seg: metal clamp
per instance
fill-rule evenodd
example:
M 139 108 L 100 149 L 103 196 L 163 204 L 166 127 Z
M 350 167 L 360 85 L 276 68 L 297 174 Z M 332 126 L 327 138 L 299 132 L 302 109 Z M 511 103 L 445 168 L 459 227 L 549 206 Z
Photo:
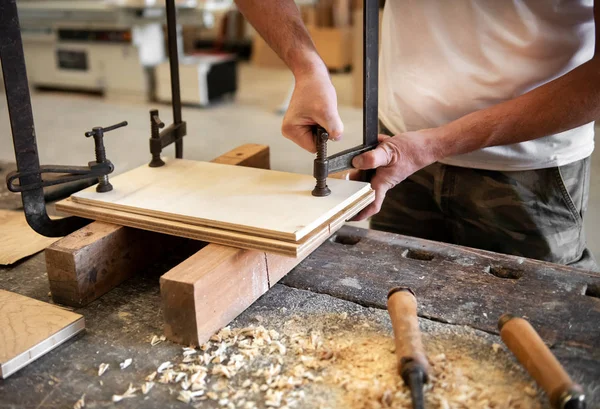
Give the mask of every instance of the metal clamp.
M 317 155 L 314 164 L 314 176 L 316 180 L 316 186 L 312 193 L 315 196 L 326 196 L 330 194 L 326 179 L 329 174 L 353 168 L 352 163 L 353 158 L 376 147 L 378 143 L 378 57 L 379 23 L 379 0 L 364 0 L 363 15 L 363 53 L 364 57 L 363 64 L 363 144 L 331 156 L 327 158 L 327 143 L 328 135 L 326 130 L 319 126 L 313 131 L 316 137 Z M 372 172 L 366 172 L 365 177 L 367 181 Z M 327 134 L 326 138 L 322 137 Z

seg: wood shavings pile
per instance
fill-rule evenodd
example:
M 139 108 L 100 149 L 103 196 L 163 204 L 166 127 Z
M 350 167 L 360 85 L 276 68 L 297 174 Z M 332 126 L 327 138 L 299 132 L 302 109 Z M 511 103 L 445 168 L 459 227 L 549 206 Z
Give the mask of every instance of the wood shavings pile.
M 398 374 L 391 328 L 373 328 L 365 321 L 348 318 L 347 314 L 329 314 L 325 317 L 295 317 L 284 322 L 274 323 L 280 332 L 260 325 L 240 328 L 225 327 L 199 348 L 186 347 L 174 362 L 163 362 L 138 385 L 131 385 L 125 393 L 113 397 L 113 401 L 149 394 L 155 385 L 161 388 L 167 385 L 174 398 L 198 408 L 217 406 L 228 409 L 279 408 L 283 409 L 302 408 L 334 409 L 340 407 L 352 409 L 411 408 L 410 394 Z M 431 408 L 542 409 L 538 393 L 531 381 L 500 346 L 473 334 L 453 333 L 453 328 L 448 334 L 424 333 L 424 344 L 431 363 L 430 382 L 425 386 L 426 407 Z

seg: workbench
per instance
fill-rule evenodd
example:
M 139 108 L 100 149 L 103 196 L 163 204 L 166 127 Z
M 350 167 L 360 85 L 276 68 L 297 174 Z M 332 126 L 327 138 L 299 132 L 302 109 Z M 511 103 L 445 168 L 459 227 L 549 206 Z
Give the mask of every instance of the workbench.
M 310 318 L 312 314 L 345 313 L 354 318 L 339 326 L 364 321 L 389 332 L 390 327 L 385 308 L 387 290 L 396 285 L 406 285 L 413 288 L 419 299 L 419 313 L 425 333 L 472 334 L 489 348 L 493 343 L 501 344 L 496 326 L 498 317 L 506 311 L 526 317 L 539 332 L 576 382 L 585 385 L 590 408 L 600 408 L 600 275 L 593 273 L 531 260 L 385 233 L 346 226 L 315 251 L 232 323 L 232 328 L 258 321 L 266 327 L 280 328 L 282 322 L 300 314 Z M 112 403 L 111 395 L 124 392 L 130 382 L 138 384 L 161 363 L 181 356 L 181 346 L 167 341 L 155 346 L 150 345 L 151 337 L 162 333 L 162 318 L 159 277 L 194 252 L 193 245 L 172 253 L 90 304 L 74 310 L 86 317 L 86 332 L 31 364 L 0 383 L 0 408 L 53 407 L 70 408 L 84 392 L 88 408 L 114 407 L 182 408 L 191 406 L 176 400 L 177 393 L 166 385 L 158 385 L 147 395 Z M 38 254 L 10 268 L 0 268 L 0 288 L 40 300 L 49 301 L 49 289 L 43 254 Z M 117 369 L 98 378 L 98 365 L 107 361 Z M 127 370 L 118 370 L 118 362 L 133 358 L 133 364 Z M 195 403 L 200 408 L 218 407 L 212 400 Z

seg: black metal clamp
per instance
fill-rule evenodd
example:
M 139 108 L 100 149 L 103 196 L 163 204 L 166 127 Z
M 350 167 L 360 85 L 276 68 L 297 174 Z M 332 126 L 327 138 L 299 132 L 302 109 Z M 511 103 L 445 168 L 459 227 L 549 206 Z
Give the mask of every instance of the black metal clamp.
M 314 162 L 314 169 L 313 173 L 316 180 L 316 187 L 311 193 L 315 196 L 328 196 L 331 192 L 327 185 L 327 178 L 329 174 L 353 168 L 352 163 L 353 158 L 376 147 L 378 143 L 378 52 L 379 30 L 379 0 L 364 0 L 363 29 L 363 144 L 358 146 L 327 157 L 327 141 L 329 136 L 326 130 L 319 126 L 314 127 L 313 133 L 315 137 L 317 156 Z
M 168 48 L 171 82 L 171 92 L 173 116 L 173 124 L 160 131 L 166 125 L 160 120 L 158 110 L 150 110 L 151 135 L 150 140 L 150 150 L 152 158 L 149 167 L 159 167 L 165 164 L 161 157 L 162 150 L 170 144 L 175 143 L 175 158 L 183 158 L 183 138 L 187 132 L 186 122 L 182 120 L 182 110 L 180 90 L 179 65 L 178 58 L 177 35 L 176 12 L 174 0 L 166 0 L 166 7 Z
M 107 192 L 112 190 L 112 186 L 109 182 L 108 175 L 114 171 L 114 166 L 107 158 L 103 138 L 105 133 L 127 125 L 126 121 L 104 128 L 100 127 L 95 127 L 90 131 L 85 133 L 85 137 L 93 137 L 95 144 L 95 153 L 96 161 L 89 162 L 87 166 L 65 166 L 53 165 L 39 166 L 39 169 L 10 172 L 7 176 L 7 187 L 9 191 L 19 193 L 72 182 L 88 179 L 93 177 L 97 177 L 98 183 L 96 190 L 99 192 Z M 48 180 L 42 178 L 43 174 L 63 174 L 65 175 Z M 38 180 L 32 182 L 27 182 L 24 180 L 33 176 Z
M 113 166 L 106 157 L 103 141 L 104 133 L 125 125 L 124 123 L 105 128 L 95 128 L 85 136 L 94 137 L 96 148 L 96 161 L 90 162 L 88 166 L 40 166 L 30 95 L 16 0 L 0 0 L 0 57 L 17 167 L 17 171 L 7 175 L 7 185 L 10 191 L 21 193 L 25 217 L 29 225 L 38 233 L 48 237 L 62 237 L 88 224 L 90 220 L 72 216 L 59 219 L 50 219 L 47 212 L 44 188 L 74 182 L 79 186 L 67 194 L 93 184 L 97 177 L 98 183 L 98 191 L 107 191 L 111 189 L 107 175 L 113 171 Z M 182 137 L 186 134 L 185 123 L 181 119 L 181 106 L 179 90 L 179 73 L 178 69 L 175 0 L 166 0 L 167 18 L 174 124 L 159 135 L 163 147 L 173 142 L 176 146 L 176 157 L 182 157 L 183 147 Z M 42 175 L 50 173 L 62 175 L 51 180 L 43 180 Z

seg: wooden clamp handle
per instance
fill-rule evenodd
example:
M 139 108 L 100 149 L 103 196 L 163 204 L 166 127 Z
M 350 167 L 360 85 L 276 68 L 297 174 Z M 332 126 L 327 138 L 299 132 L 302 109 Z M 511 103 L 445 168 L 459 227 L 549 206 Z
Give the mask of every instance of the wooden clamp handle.
M 505 313 L 498 322 L 501 338 L 507 346 L 538 384 L 547 394 L 553 407 L 558 409 L 573 408 L 585 408 L 585 398 L 581 386 L 575 384 L 532 326 L 525 320 Z
M 399 368 L 401 372 L 405 364 L 409 362 L 413 362 L 421 367 L 426 379 L 429 368 L 428 362 L 423 348 L 417 315 L 417 301 L 415 295 L 409 288 L 403 287 L 398 287 L 391 290 L 388 295 L 388 311 L 391 318 L 395 341 L 396 349 L 396 353 L 399 363 Z

